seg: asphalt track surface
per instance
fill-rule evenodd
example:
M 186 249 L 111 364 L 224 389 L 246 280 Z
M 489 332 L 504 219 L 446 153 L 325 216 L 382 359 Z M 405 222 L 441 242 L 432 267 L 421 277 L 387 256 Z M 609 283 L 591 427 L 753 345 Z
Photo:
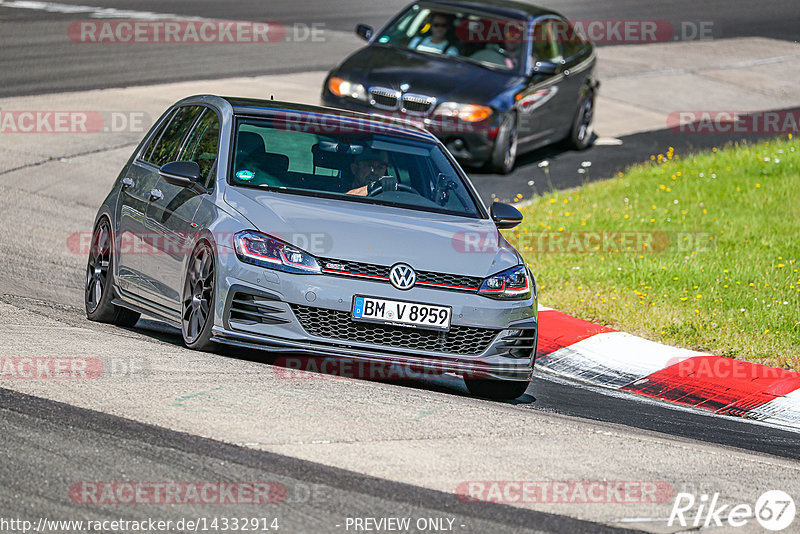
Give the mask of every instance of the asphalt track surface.
M 0 464 L 0 516 L 67 517 L 100 518 L 158 516 L 164 519 L 190 516 L 237 515 L 249 512 L 233 508 L 136 509 L 131 507 L 77 508 L 59 488 L 76 480 L 278 480 L 289 489 L 318 487 L 326 499 L 299 500 L 276 512 L 287 531 L 342 531 L 337 525 L 348 516 L 452 516 L 473 532 L 612 532 L 612 528 L 567 517 L 500 505 L 465 505 L 449 494 L 268 452 L 253 450 L 0 388 L 0 437 L 5 461 Z M 332 46 L 310 56 L 307 50 L 277 54 L 254 50 L 243 53 L 222 47 L 197 50 L 171 48 L 168 62 L 157 47 L 129 50 L 97 49 L 63 44 L 66 24 L 82 17 L 0 6 L 0 70 L 3 74 L 2 96 L 248 74 L 274 73 L 330 67 L 352 48 Z M 726 417 L 716 417 L 572 384 L 539 373 L 528 394 L 516 402 L 490 404 L 525 418 L 571 417 L 596 422 L 601 430 L 623 429 L 633 436 L 656 436 L 691 445 L 696 442 L 718 445 L 720 452 L 743 450 L 786 460 L 800 460 L 797 433 Z M 672 2 L 671 3 L 605 2 L 557 2 L 550 4 L 572 18 L 641 18 L 680 21 L 714 20 L 720 38 L 755 35 L 791 39 L 796 38 L 796 2 L 773 2 L 755 9 L 749 2 Z M 164 2 L 75 2 L 71 3 L 212 18 L 310 23 L 323 22 L 328 30 L 349 32 L 357 19 L 378 26 L 406 2 L 370 2 L 370 11 L 362 17 L 364 3 L 348 0 L 328 3 L 270 2 L 268 13 L 264 3 Z M 548 188 L 534 162 L 551 158 L 554 188 L 581 184 L 576 169 L 582 159 L 592 159 L 592 179 L 611 174 L 623 166 L 674 145 L 677 151 L 723 145 L 730 137 L 674 138 L 666 130 L 624 137 L 623 150 L 600 145 L 582 153 L 563 152 L 556 146 L 524 157 L 517 172 L 509 179 L 508 196 L 526 192 L 518 188 L 535 178 L 539 193 Z M 86 324 L 77 303 L 33 289 L 12 297 L 10 287 L 4 285 L 2 301 L 73 325 Z M 468 396 L 460 383 L 422 382 L 399 384 L 423 396 L 445 393 L 458 399 L 466 408 L 488 404 Z M 180 339 L 173 330 L 144 319 L 132 333 L 177 346 Z M 220 350 L 221 355 L 261 366 L 273 365 L 262 353 Z M 80 291 L 82 271 L 78 268 L 60 275 L 74 295 Z M 472 174 L 478 186 L 496 176 Z M 46 278 L 48 265 L 43 265 L 38 275 Z M 324 382 L 323 387 L 337 387 L 337 382 Z M 5 264 L 11 259 L 1 252 Z

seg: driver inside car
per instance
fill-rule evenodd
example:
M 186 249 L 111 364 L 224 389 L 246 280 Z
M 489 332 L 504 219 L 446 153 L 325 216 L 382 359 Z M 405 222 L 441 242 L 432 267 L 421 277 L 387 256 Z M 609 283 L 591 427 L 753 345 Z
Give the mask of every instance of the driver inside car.
M 354 161 L 351 165 L 351 170 L 354 177 L 352 184 L 352 188 L 346 193 L 352 195 L 367 196 L 378 186 L 384 191 L 397 189 L 397 178 L 390 176 L 385 176 L 389 163 L 388 155 L 385 151 L 375 150 L 365 147 L 362 153 L 357 155 Z

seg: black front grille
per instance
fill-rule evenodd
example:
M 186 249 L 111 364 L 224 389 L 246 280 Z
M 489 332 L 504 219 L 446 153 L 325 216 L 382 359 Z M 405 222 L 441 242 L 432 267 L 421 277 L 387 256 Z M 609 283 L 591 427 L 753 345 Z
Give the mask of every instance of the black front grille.
M 392 347 L 465 355 L 477 355 L 483 353 L 501 330 L 459 326 L 452 326 L 450 332 L 444 332 L 357 322 L 352 320 L 349 312 L 298 305 L 290 305 L 303 328 L 311 335 L 345 342 L 350 341 Z
M 334 271 L 343 274 L 366 275 L 383 277 L 388 279 L 390 267 L 372 264 L 358 262 L 329 259 L 319 259 L 323 269 Z
M 329 274 L 344 276 L 359 276 L 374 277 L 378 281 L 388 282 L 390 266 L 385 266 L 366 263 L 333 259 L 320 258 L 321 267 Z M 483 278 L 427 271 L 416 271 L 417 283 L 434 285 L 446 290 L 477 291 L 482 283 Z
M 433 104 L 433 100 L 426 97 L 405 96 L 403 100 L 403 107 L 407 112 L 416 113 L 427 113 L 431 108 Z
M 231 300 L 229 311 L 229 322 L 232 326 L 236 324 L 252 325 L 257 324 L 284 324 L 291 321 L 286 315 L 286 310 L 275 305 L 280 301 L 272 297 L 237 291 Z
M 427 283 L 448 286 L 452 286 L 449 288 L 465 288 L 477 291 L 482 283 L 482 279 L 478 277 L 474 277 L 441 273 L 422 271 L 417 271 L 417 281 Z
M 374 89 L 370 92 L 373 104 L 379 106 L 377 107 L 393 108 L 397 107 L 398 101 L 398 96 L 396 92 L 390 90 Z

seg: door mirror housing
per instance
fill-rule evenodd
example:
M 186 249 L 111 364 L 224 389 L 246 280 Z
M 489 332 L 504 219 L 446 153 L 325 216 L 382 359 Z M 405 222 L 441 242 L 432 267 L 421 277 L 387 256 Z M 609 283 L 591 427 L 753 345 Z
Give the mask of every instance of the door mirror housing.
M 364 24 L 358 24 L 356 27 L 355 32 L 358 36 L 367 41 L 370 40 L 374 32 L 373 28 L 371 26 Z
M 167 183 L 182 187 L 190 187 L 198 182 L 200 175 L 200 167 L 195 161 L 174 161 L 163 165 L 159 170 L 159 174 Z
M 494 202 L 491 207 L 490 211 L 492 219 L 495 223 L 498 229 L 507 229 L 514 228 L 522 222 L 523 216 L 520 211 L 511 205 L 499 202 Z
M 539 60 L 535 62 L 532 70 L 532 74 L 547 75 L 553 75 L 559 73 L 561 69 L 561 65 L 552 62 Z

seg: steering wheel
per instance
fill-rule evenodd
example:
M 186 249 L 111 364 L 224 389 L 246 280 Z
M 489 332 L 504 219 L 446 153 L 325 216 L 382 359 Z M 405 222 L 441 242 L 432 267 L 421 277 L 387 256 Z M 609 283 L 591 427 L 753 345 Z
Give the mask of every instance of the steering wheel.
M 404 184 L 399 184 L 399 182 L 396 186 L 396 191 L 402 191 L 419 195 L 419 192 L 413 188 Z M 378 183 L 372 190 L 368 192 L 368 197 L 373 197 L 388 191 L 384 191 L 383 186 Z

